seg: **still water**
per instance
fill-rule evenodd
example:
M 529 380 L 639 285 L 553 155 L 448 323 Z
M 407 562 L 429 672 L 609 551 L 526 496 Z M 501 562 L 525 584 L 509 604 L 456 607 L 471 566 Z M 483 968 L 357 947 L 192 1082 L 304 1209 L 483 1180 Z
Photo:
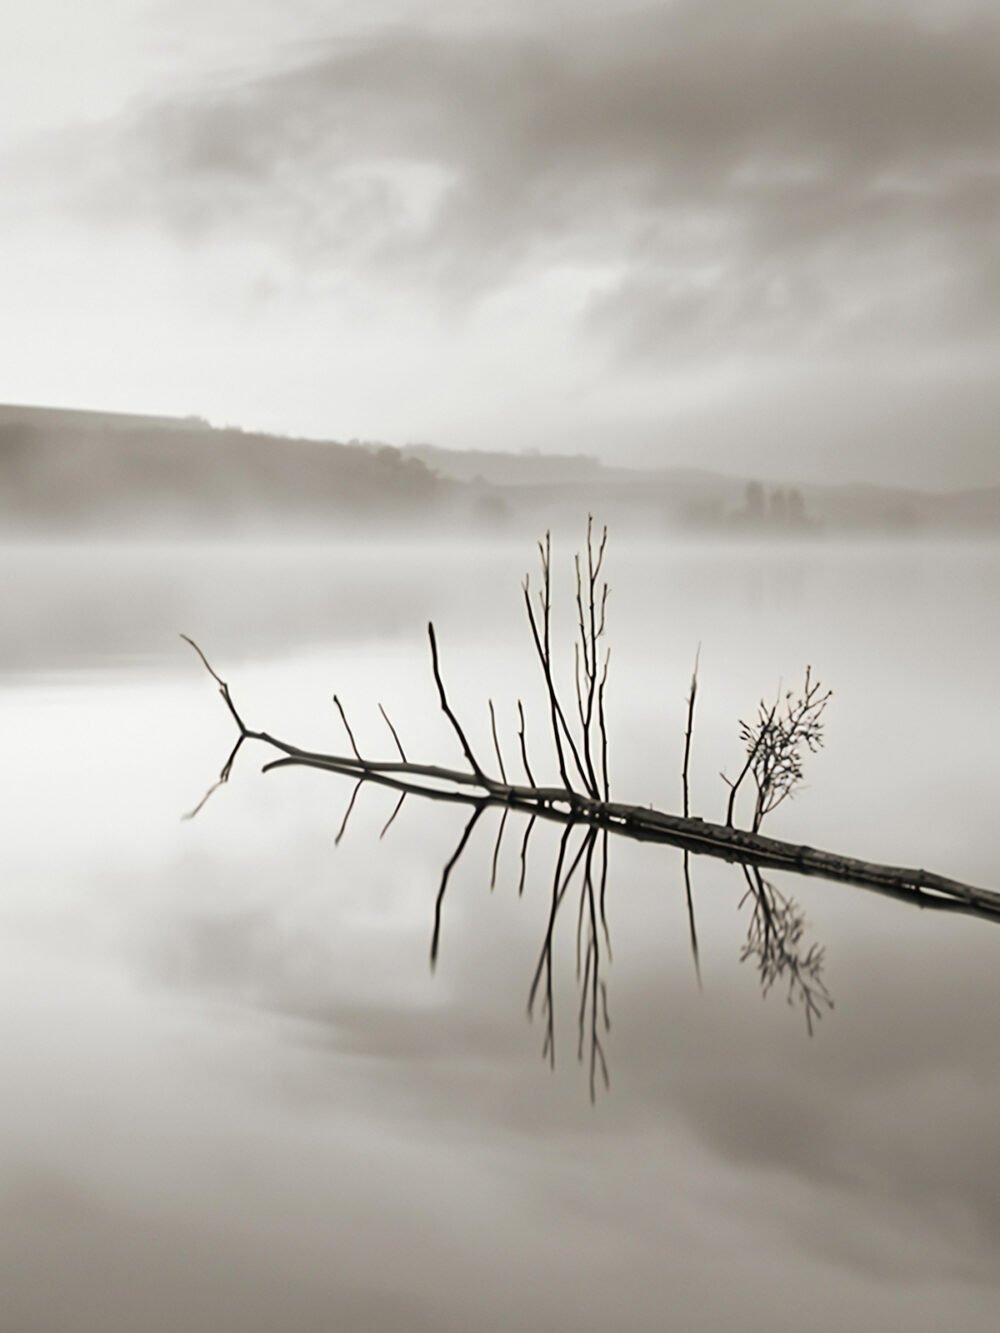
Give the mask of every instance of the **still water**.
M 739 868 L 691 860 L 700 980 L 693 961 L 680 854 L 665 848 L 611 844 L 601 969 L 610 1027 L 600 1026 L 610 1082 L 590 1101 L 587 1044 L 578 1062 L 577 898 L 568 901 L 553 930 L 553 1069 L 544 1057 L 546 1019 L 527 999 L 546 933 L 559 829 L 535 830 L 520 895 L 522 824 L 512 815 L 491 880 L 499 814 L 486 812 L 448 884 L 436 970 L 428 958 L 437 885 L 467 821 L 463 810 L 409 798 L 382 839 L 394 794 L 362 789 L 338 843 L 352 782 L 300 769 L 261 775 L 262 747 L 244 747 L 229 782 L 186 822 L 236 738 L 214 685 L 177 633 L 193 634 L 226 680 L 249 723 L 315 749 L 348 750 L 330 695 L 342 698 L 362 748 L 388 758 L 394 748 L 376 705 L 385 704 L 410 756 L 453 765 L 461 756 L 437 705 L 426 647 L 426 619 L 435 619 L 451 699 L 483 753 L 490 751 L 487 697 L 495 700 L 507 766 L 517 769 L 516 700 L 523 697 L 535 776 L 554 777 L 538 670 L 531 657 L 518 585 L 533 553 L 504 544 L 472 548 L 5 548 L 0 555 L 0 810 L 0 1059 L 0 1328 L 4 1333 L 394 1330 L 996 1329 L 1000 1307 L 1000 927 L 916 910 L 848 886 L 775 876 L 804 912 L 806 939 L 824 948 L 822 980 L 832 1000 L 812 1034 L 780 983 L 763 996 L 753 958 L 740 962 L 750 917 Z M 918 865 L 1000 889 L 996 828 L 1000 555 L 995 547 L 676 547 L 611 543 L 608 704 L 613 795 L 678 809 L 687 681 L 700 643 L 701 670 L 692 764 L 692 810 L 717 819 L 741 757 L 737 722 L 780 682 L 796 685 L 807 662 L 833 690 L 824 751 L 809 761 L 806 790 L 770 817 L 769 832 L 862 857 Z M 573 636 L 566 544 L 557 548 L 560 645 Z

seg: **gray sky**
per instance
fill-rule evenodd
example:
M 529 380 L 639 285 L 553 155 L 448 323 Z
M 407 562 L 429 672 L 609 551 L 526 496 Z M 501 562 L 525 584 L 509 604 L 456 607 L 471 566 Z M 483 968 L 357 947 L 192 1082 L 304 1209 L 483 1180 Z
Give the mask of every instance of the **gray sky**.
M 938 0 L 709 0 L 641 6 L 606 0 L 448 4 L 407 0 L 87 0 L 12 0 L 0 19 L 0 301 L 5 315 L 0 400 L 184 413 L 285 432 L 483 447 L 584 449 L 624 461 L 682 463 L 801 478 L 967 485 L 1000 483 L 1000 18 L 993 4 Z

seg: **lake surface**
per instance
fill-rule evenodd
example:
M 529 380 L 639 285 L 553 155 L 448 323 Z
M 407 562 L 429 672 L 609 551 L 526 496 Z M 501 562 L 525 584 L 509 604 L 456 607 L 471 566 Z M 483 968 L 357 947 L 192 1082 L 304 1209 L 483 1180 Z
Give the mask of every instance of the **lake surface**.
M 545 1017 L 526 1008 L 549 917 L 559 828 L 536 828 L 519 896 L 524 817 L 510 817 L 491 890 L 498 812 L 486 811 L 448 883 L 436 969 L 428 959 L 438 883 L 468 818 L 462 809 L 409 798 L 382 839 L 394 794 L 364 788 L 337 846 L 352 781 L 304 769 L 261 774 L 263 747 L 245 746 L 229 781 L 187 822 L 235 741 L 232 721 L 180 631 L 198 639 L 251 724 L 312 748 L 348 752 L 331 694 L 339 693 L 364 751 L 392 756 L 381 700 L 411 756 L 453 765 L 461 757 L 433 691 L 425 627 L 434 618 L 452 702 L 484 755 L 490 752 L 487 697 L 495 699 L 507 766 L 516 771 L 516 699 L 524 699 L 535 776 L 555 777 L 518 584 L 534 553 L 503 543 L 473 547 L 0 549 L 0 809 L 0 1058 L 0 1283 L 3 1333 L 396 1330 L 996 1329 L 1000 1298 L 1000 926 L 912 908 L 850 886 L 773 876 L 804 912 L 806 939 L 825 948 L 822 981 L 833 1001 L 809 1037 L 801 1005 L 762 989 L 753 958 L 740 962 L 751 914 L 740 868 L 691 859 L 701 983 L 694 967 L 680 854 L 668 848 L 611 843 L 601 968 L 610 1027 L 601 1031 L 610 1087 L 578 1060 L 577 896 L 569 897 L 552 934 L 554 1070 L 544 1057 Z M 685 697 L 698 644 L 701 669 L 692 763 L 692 810 L 717 819 L 742 758 L 737 721 L 809 664 L 833 690 L 824 751 L 809 761 L 806 790 L 771 816 L 766 831 L 848 854 L 927 868 L 1000 889 L 996 828 L 1000 554 L 993 546 L 662 546 L 613 541 L 608 551 L 612 792 L 622 799 L 679 809 Z M 558 642 L 571 672 L 570 547 L 557 547 Z

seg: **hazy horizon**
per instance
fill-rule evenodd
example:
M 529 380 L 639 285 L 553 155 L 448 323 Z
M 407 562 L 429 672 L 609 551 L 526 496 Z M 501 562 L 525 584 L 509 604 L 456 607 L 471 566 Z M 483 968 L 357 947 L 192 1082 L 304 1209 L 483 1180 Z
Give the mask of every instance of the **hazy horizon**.
M 994 222 L 999 202 L 1000 20 L 986 3 L 800 0 L 658 4 L 341 4 L 146 0 L 128 7 L 49 0 L 16 7 L 0 53 L 0 160 L 7 185 L 0 208 L 6 306 L 18 323 L 0 374 L 2 401 L 206 418 L 215 424 L 317 438 L 429 442 L 444 448 L 588 452 L 612 463 L 706 467 L 729 473 L 955 488 L 1000 484 L 995 428 L 1000 399 L 1000 259 Z
M 226 435 L 274 441 L 276 445 L 328 445 L 374 451 L 385 448 L 421 458 L 444 479 L 478 479 L 488 483 L 494 479 L 485 460 L 511 459 L 524 464 L 549 461 L 562 472 L 575 463 L 595 471 L 587 473 L 598 486 L 602 480 L 631 475 L 639 477 L 662 472 L 664 476 L 699 477 L 738 485 L 763 484 L 765 488 L 795 486 L 803 479 L 795 472 L 753 475 L 739 457 L 715 467 L 694 461 L 675 464 L 647 456 L 616 458 L 583 448 L 570 452 L 511 442 L 505 447 L 475 449 L 444 445 L 429 440 L 408 440 L 401 443 L 365 438 L 342 439 L 311 433 L 294 434 L 279 430 L 261 430 L 236 422 L 213 421 L 192 413 L 183 415 L 117 411 L 60 403 L 0 403 L 0 428 L 22 421 L 35 431 L 50 413 L 66 415 L 75 428 L 100 430 L 103 424 L 119 419 L 141 425 L 192 428 Z M 888 495 L 921 495 L 929 497 L 976 494 L 985 488 L 959 484 L 912 484 L 904 472 L 893 480 L 871 482 L 855 475 L 803 483 L 817 492 L 883 491 Z M 128 432 L 124 424 L 113 433 Z M 87 417 L 93 417 L 93 427 L 87 425 Z M 553 485 L 558 474 L 547 478 Z

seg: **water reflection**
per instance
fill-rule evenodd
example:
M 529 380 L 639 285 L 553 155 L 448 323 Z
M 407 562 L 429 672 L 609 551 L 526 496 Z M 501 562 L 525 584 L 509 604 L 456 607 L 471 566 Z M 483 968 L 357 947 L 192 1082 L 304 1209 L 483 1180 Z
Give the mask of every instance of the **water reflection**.
M 739 906 L 751 905 L 746 941 L 741 953 L 741 962 L 755 960 L 764 996 L 775 987 L 785 987 L 788 1004 L 802 1007 L 810 1036 L 815 1022 L 834 1004 L 822 977 L 826 950 L 815 942 L 805 943 L 805 918 L 796 901 L 763 877 L 758 867 L 743 865 L 748 888 Z
M 532 613 L 527 581 L 523 585 L 532 632 L 548 690 L 553 734 L 563 786 L 540 786 L 534 781 L 525 743 L 523 710 L 519 702 L 519 740 L 528 786 L 507 780 L 491 699 L 488 713 L 500 779 L 488 776 L 450 704 L 441 673 L 434 624 L 428 626 L 434 679 L 442 709 L 459 741 L 469 767 L 458 769 L 410 761 L 383 705 L 378 706 L 399 754 L 398 762 L 364 758 L 339 696 L 332 696 L 352 749 L 349 755 L 307 751 L 246 724 L 229 690 L 195 641 L 184 636 L 216 684 L 239 734 L 215 781 L 187 817 L 198 815 L 214 792 L 228 782 L 244 742 L 261 742 L 275 752 L 263 772 L 306 766 L 355 779 L 334 843 L 342 843 L 362 788 L 368 783 L 398 792 L 396 803 L 378 834 L 381 840 L 393 825 L 407 797 L 461 805 L 470 811 L 455 848 L 444 863 L 434 904 L 430 952 L 431 970 L 439 962 L 447 888 L 487 808 L 498 807 L 501 814 L 491 861 L 490 889 L 494 888 L 510 813 L 527 814 L 519 855 L 519 896 L 527 874 L 532 834 L 539 819 L 563 825 L 552 875 L 547 925 L 528 995 L 528 1017 L 538 1012 L 544 1025 L 542 1056 L 555 1066 L 554 936 L 565 902 L 576 903 L 577 1060 L 587 1068 L 590 1100 L 595 1101 L 599 1083 L 611 1087 L 606 1042 L 610 1029 L 607 983 L 601 967 L 612 955 L 606 912 L 609 834 L 681 848 L 692 960 L 700 984 L 699 942 L 691 870 L 692 853 L 722 858 L 738 866 L 748 887 L 739 904 L 749 909 L 740 962 L 753 962 L 764 997 L 776 988 L 803 1014 L 808 1035 L 833 1002 L 824 979 L 825 948 L 807 939 L 804 915 L 794 900 L 762 873 L 769 868 L 845 881 L 913 904 L 1000 920 L 1000 894 L 928 872 L 878 864 L 760 835 L 762 818 L 791 795 L 802 779 L 802 746 L 813 752 L 822 742 L 822 714 L 829 696 L 807 670 L 801 696 L 787 690 L 770 709 L 762 700 L 756 725 L 740 724 L 747 757 L 739 777 L 730 782 L 727 822 L 719 825 L 688 814 L 688 769 L 697 681 L 697 662 L 688 699 L 683 771 L 684 816 L 610 800 L 607 778 L 607 735 L 603 707 L 604 670 L 599 672 L 598 642 L 604 632 L 604 595 L 595 595 L 604 543 L 594 559 L 588 528 L 588 594 L 584 596 L 577 563 L 577 603 L 580 627 L 576 678 L 582 741 L 577 748 L 553 683 L 549 633 L 549 550 L 542 546 L 541 630 Z M 733 826 L 734 797 L 749 774 L 757 793 L 751 829 Z M 584 790 L 570 780 L 567 752 L 571 753 Z M 591 743 L 602 758 L 599 771 L 592 758 Z M 586 628 L 585 604 L 589 597 L 590 627 Z
M 611 1084 L 607 1043 L 611 1027 L 606 970 L 612 959 L 612 943 L 606 909 L 609 875 L 610 830 L 549 806 L 528 812 L 519 838 L 517 896 L 522 898 L 531 858 L 532 835 L 541 819 L 563 824 L 550 878 L 551 887 L 542 940 L 527 996 L 528 1018 L 539 1018 L 543 1027 L 542 1056 L 553 1070 L 556 1064 L 556 924 L 566 913 L 575 911 L 576 1059 L 585 1068 L 590 1101 Z M 747 911 L 746 935 L 738 960 L 755 966 L 763 997 L 773 990 L 784 991 L 788 1005 L 801 1010 L 810 1037 L 815 1023 L 834 1004 L 823 977 L 825 949 L 807 938 L 805 916 L 794 899 L 764 877 L 758 864 L 735 860 L 748 885 L 737 907 Z M 449 885 L 486 811 L 497 802 L 488 796 L 427 786 L 381 772 L 364 772 L 352 786 L 333 843 L 339 847 L 347 832 L 362 789 L 368 784 L 398 789 L 399 796 L 377 837 L 383 840 L 408 798 L 436 800 L 471 808 L 453 850 L 443 864 L 433 906 L 429 958 L 432 971 L 441 957 Z M 692 962 L 701 986 L 698 934 L 689 850 L 685 848 L 683 862 Z M 490 858 L 490 893 L 496 889 L 503 845 L 513 807 L 503 806 Z M 228 780 L 247 735 L 241 734 L 216 780 L 186 818 L 193 818 Z M 292 765 L 290 756 L 267 763 L 264 772 Z M 630 837 L 628 826 L 616 826 L 613 831 Z
M 611 1031 L 598 1024 L 612 1091 L 588 1103 L 589 1025 L 578 1065 L 580 987 L 574 969 L 582 866 L 563 899 L 550 942 L 557 1073 L 543 1065 L 545 961 L 529 1025 L 525 1004 L 546 936 L 561 826 L 537 817 L 520 861 L 532 814 L 510 810 L 494 872 L 500 810 L 484 811 L 445 890 L 437 974 L 427 967 L 436 889 L 473 809 L 361 789 L 337 854 L 331 848 L 357 782 L 292 771 L 258 780 L 259 746 L 243 745 L 230 781 L 192 825 L 176 822 L 231 748 L 230 721 L 173 630 L 207 634 L 251 711 L 265 710 L 284 735 L 323 735 L 330 684 L 371 711 L 371 743 L 393 753 L 374 695 L 390 700 L 407 753 L 447 754 L 448 737 L 409 652 L 421 629 L 416 610 L 432 610 L 464 670 L 453 682 L 460 714 L 475 719 L 480 694 L 524 693 L 530 742 L 541 710 L 520 669 L 520 605 L 497 628 L 497 609 L 521 562 L 479 561 L 432 607 L 427 598 L 457 564 L 405 561 L 399 626 L 371 623 L 390 578 L 359 577 L 353 621 L 333 573 L 240 565 L 224 585 L 199 562 L 205 607 L 142 600 L 144 665 L 19 682 L 6 671 L 0 703 L 6 750 L 2 876 L 3 1211 L 0 1233 L 4 1326 L 102 1333 L 239 1327 L 246 1333 L 327 1329 L 545 1330 L 694 1328 L 996 1330 L 1000 1221 L 998 936 L 967 918 L 903 911 L 890 899 L 759 868 L 801 904 L 828 959 L 823 979 L 838 1002 L 811 1039 L 777 981 L 761 1003 L 756 956 L 737 964 L 755 904 L 740 869 L 688 853 L 703 994 L 692 970 L 681 851 L 610 838 L 606 905 L 613 962 L 601 930 L 598 844 L 592 881 Z M 706 642 L 691 803 L 696 811 L 724 804 L 717 772 L 733 759 L 734 727 L 777 662 L 796 662 L 804 643 L 838 689 L 837 730 L 803 807 L 778 810 L 776 827 L 873 855 L 904 853 L 986 885 L 1000 882 L 992 814 L 996 783 L 997 557 L 927 554 L 912 577 L 898 577 L 901 555 L 810 554 L 802 604 L 793 605 L 778 565 L 728 569 L 720 556 L 674 552 L 615 584 L 616 624 L 629 686 L 610 698 L 620 788 L 678 801 L 676 770 L 659 740 L 683 733 L 683 690 L 695 638 Z M 128 643 L 138 597 L 120 597 L 121 633 L 106 632 L 102 602 L 80 597 L 70 561 L 44 622 L 59 627 L 67 601 L 102 653 Z M 71 659 L 18 632 L 15 614 L 1 656 L 56 667 Z M 949 701 L 941 748 L 914 724 L 932 698 Z M 563 879 L 587 830 L 576 827 L 564 861 Z M 663 699 L 663 728 L 650 726 L 648 701 Z M 757 584 L 769 590 L 754 609 L 744 599 Z

